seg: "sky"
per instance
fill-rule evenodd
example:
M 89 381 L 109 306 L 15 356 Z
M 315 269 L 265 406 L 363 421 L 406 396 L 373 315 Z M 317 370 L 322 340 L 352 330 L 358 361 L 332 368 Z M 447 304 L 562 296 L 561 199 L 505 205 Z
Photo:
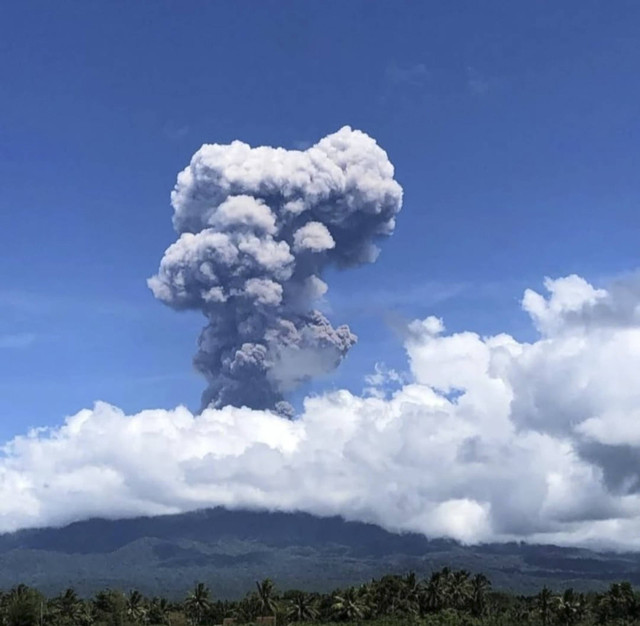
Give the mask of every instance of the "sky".
M 640 5 L 630 1 L 505 2 L 233 1 L 26 1 L 6 4 L 0 24 L 0 438 L 6 442 L 16 483 L 45 470 L 28 462 L 42 453 L 25 452 L 14 438 L 33 428 L 48 428 L 63 441 L 64 419 L 103 401 L 89 419 L 114 419 L 150 408 L 170 421 L 178 404 L 197 412 L 205 383 L 191 364 L 203 318 L 197 311 L 176 313 L 156 300 L 145 281 L 156 273 L 165 249 L 176 240 L 169 197 L 177 176 L 203 143 L 242 142 L 303 150 L 346 125 L 369 134 L 386 152 L 405 195 L 394 234 L 382 243 L 377 262 L 344 271 L 328 268 L 323 277 L 329 286 L 323 309 L 335 324 L 347 323 L 359 339 L 338 369 L 299 388 L 290 398 L 302 418 L 286 428 L 316 428 L 314 403 L 345 402 L 362 421 L 372 403 L 382 402 L 394 416 L 415 384 L 451 393 L 470 384 L 461 369 L 436 385 L 432 368 L 456 342 L 471 342 L 461 361 L 476 362 L 468 355 L 498 349 L 485 337 L 512 337 L 510 357 L 518 362 L 505 378 L 516 397 L 526 371 L 550 372 L 567 354 L 565 330 L 581 323 L 584 334 L 616 318 L 621 333 L 632 332 L 640 221 L 638 172 Z M 497 494 L 468 495 L 476 488 L 453 480 L 446 498 L 427 493 L 436 509 L 416 505 L 407 524 L 380 511 L 366 498 L 348 515 L 464 539 L 506 537 L 597 538 L 593 524 L 568 531 L 557 524 L 590 508 L 584 501 L 535 530 L 522 526 L 523 512 L 498 514 Z M 547 419 L 560 409 L 544 406 L 541 389 L 525 388 L 507 421 L 546 438 L 544 458 L 562 458 L 568 445 L 579 458 L 566 475 L 554 465 L 541 481 L 550 486 L 555 475 L 602 481 L 603 494 L 590 517 L 631 516 L 635 494 L 627 470 L 610 468 L 606 451 L 589 448 L 585 433 L 595 438 L 598 421 L 582 428 L 579 441 Z M 344 513 L 345 504 L 290 501 L 264 487 L 270 497 L 237 496 L 199 496 L 165 504 L 122 496 L 119 512 L 169 512 L 216 501 Z M 64 519 L 30 491 L 23 512 L 7 511 L 5 528 Z M 577 375 L 581 361 L 563 362 L 559 377 L 590 381 L 619 361 L 585 343 L 594 371 Z M 640 407 L 621 389 L 621 404 L 602 391 L 618 421 Z M 582 276 L 553 284 L 545 305 L 532 296 L 523 308 L 525 289 L 545 294 L 544 279 Z M 461 510 L 477 519 L 475 535 L 466 527 L 452 532 Z M 492 430 L 479 417 L 464 446 Z M 397 396 L 370 387 L 405 384 Z M 285 450 L 295 435 L 287 432 L 273 449 Z M 524 399 L 547 416 L 536 422 Z M 486 480 L 495 486 L 507 478 L 490 472 Z M 553 505 L 541 495 L 538 510 L 553 511 Z M 210 419 L 236 421 L 234 411 Z M 628 366 L 634 368 L 639 353 L 630 350 Z M 83 498 L 76 515 L 92 510 Z M 601 419 L 600 406 L 585 419 Z M 619 541 L 619 528 L 606 536 Z

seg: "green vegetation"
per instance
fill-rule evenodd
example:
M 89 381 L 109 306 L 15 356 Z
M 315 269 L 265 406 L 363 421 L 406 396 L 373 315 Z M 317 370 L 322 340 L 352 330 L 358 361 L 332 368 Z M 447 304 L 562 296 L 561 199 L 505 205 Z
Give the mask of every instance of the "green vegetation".
M 504 626 L 528 624 L 535 626 L 616 624 L 640 624 L 640 595 L 626 582 L 612 584 L 606 592 L 575 593 L 571 588 L 557 594 L 545 587 L 535 595 L 525 596 L 493 591 L 489 580 L 482 574 L 471 575 L 466 571 L 445 568 L 420 581 L 413 572 L 404 576 L 388 575 L 359 586 L 339 589 L 327 594 L 290 590 L 280 594 L 271 580 L 256 581 L 256 590 L 239 600 L 230 601 L 216 600 L 207 586 L 199 582 L 181 602 L 172 602 L 164 598 L 147 598 L 135 589 L 127 593 L 111 590 L 100 591 L 89 599 L 80 598 L 72 588 L 49 599 L 34 589 L 21 584 L 0 596 L 0 626 L 212 626 L 216 624 L 249 624 L 306 625 L 326 623 L 384 626 L 411 624 L 418 626 Z
M 34 529 L 0 535 L 0 589 L 8 589 L 23 582 L 52 597 L 70 587 L 85 598 L 103 589 L 137 589 L 147 597 L 162 596 L 174 601 L 185 598 L 195 581 L 206 581 L 217 599 L 234 599 L 256 590 L 255 582 L 268 575 L 282 589 L 301 589 L 326 593 L 379 578 L 386 574 L 414 571 L 421 579 L 444 567 L 485 573 L 496 587 L 517 594 L 535 595 L 544 585 L 556 591 L 571 587 L 578 591 L 604 591 L 614 581 L 627 580 L 640 588 L 640 552 L 602 552 L 582 548 L 514 543 L 463 545 L 447 539 L 432 539 L 412 533 L 394 534 L 374 525 L 296 513 L 253 512 L 210 509 L 193 513 L 122 520 L 85 520 L 62 528 Z

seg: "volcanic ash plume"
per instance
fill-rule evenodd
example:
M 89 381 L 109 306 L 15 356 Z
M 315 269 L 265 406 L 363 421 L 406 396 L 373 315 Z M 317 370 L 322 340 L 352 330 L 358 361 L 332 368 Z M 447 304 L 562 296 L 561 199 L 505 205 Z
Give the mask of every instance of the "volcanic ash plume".
M 385 152 L 367 134 L 345 127 L 304 151 L 250 146 L 237 140 L 229 145 L 203 145 L 179 176 L 171 197 L 174 210 L 173 223 L 179 237 L 165 252 L 158 273 L 147 281 L 156 298 L 177 310 L 200 309 L 207 319 L 194 361 L 209 383 L 201 402 L 203 407 L 232 405 L 290 413 L 291 408 L 283 397 L 303 381 L 335 369 L 357 339 L 346 324 L 335 328 L 314 306 L 328 289 L 321 278 L 324 267 L 333 264 L 343 269 L 376 260 L 378 249 L 373 242 L 392 233 L 402 201 L 402 189 L 394 179 L 394 169 Z

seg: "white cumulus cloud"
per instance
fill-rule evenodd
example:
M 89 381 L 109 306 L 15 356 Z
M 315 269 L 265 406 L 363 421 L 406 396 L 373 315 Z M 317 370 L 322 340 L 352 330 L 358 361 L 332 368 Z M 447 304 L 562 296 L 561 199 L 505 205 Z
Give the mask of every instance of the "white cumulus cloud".
M 432 536 L 447 536 L 468 542 L 518 539 L 542 542 L 593 543 L 640 548 L 640 388 L 636 382 L 640 364 L 640 330 L 636 278 L 599 290 L 577 276 L 545 281 L 546 295 L 527 290 L 522 305 L 541 335 L 528 344 L 505 334 L 483 337 L 473 332 L 448 333 L 441 319 L 432 317 L 409 324 L 405 345 L 411 371 L 408 379 L 379 367 L 367 380 L 369 391 L 361 397 L 343 390 L 305 399 L 303 412 L 292 422 L 267 411 L 228 407 L 191 414 L 187 409 L 151 410 L 129 416 L 104 402 L 68 418 L 59 428 L 36 430 L 6 443 L 0 461 L 0 530 L 66 522 L 94 515 L 121 516 L 178 512 L 216 505 L 302 511 L 374 522 L 391 529 L 417 531 Z M 251 284 L 258 298 L 272 292 L 273 285 Z M 374 391 L 392 380 L 397 390 Z

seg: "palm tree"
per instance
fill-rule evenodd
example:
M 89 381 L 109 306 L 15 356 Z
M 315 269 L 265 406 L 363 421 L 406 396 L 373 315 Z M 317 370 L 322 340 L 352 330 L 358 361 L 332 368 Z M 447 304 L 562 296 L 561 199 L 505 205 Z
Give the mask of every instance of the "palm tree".
M 278 609 L 277 600 L 274 583 L 268 578 L 260 582 L 256 581 L 256 585 L 257 589 L 261 612 L 263 616 L 274 615 Z
M 144 602 L 144 598 L 138 590 L 131 590 L 126 601 L 126 614 L 130 621 L 137 624 L 145 621 L 147 616 L 147 611 Z
M 80 601 L 74 589 L 68 588 L 65 592 L 52 599 L 50 602 L 50 606 L 55 616 L 57 621 L 67 624 L 74 624 L 76 608 Z
M 488 578 L 482 574 L 476 574 L 471 580 L 470 588 L 471 608 L 473 615 L 477 617 L 482 615 L 485 611 L 486 605 L 486 593 L 490 590 L 491 584 Z
M 544 586 L 536 598 L 536 604 L 542 620 L 543 626 L 547 626 L 550 620 L 553 595 L 551 591 L 545 586 Z
M 9 626 L 35 626 L 42 622 L 44 598 L 34 589 L 32 589 L 23 584 L 20 584 L 9 592 L 7 599 L 7 604 L 4 622 Z
M 155 624 L 160 624 L 170 626 L 171 622 L 169 615 L 170 607 L 169 602 L 166 598 L 163 597 L 159 598 L 153 598 L 149 608 L 149 621 Z
M 404 614 L 410 616 L 418 616 L 420 613 L 421 603 L 422 585 L 418 580 L 414 572 L 411 572 L 402 579 L 401 599 L 400 600 L 399 607 Z
M 411 617 L 416 617 L 420 614 L 421 604 L 422 587 L 414 572 L 411 572 L 404 577 L 393 575 L 387 575 L 378 581 L 374 580 L 369 584 L 360 588 L 359 598 L 368 610 L 367 617 L 378 617 L 388 615 Z
M 80 599 L 72 588 L 68 588 L 65 592 L 52 599 L 51 604 L 56 618 L 65 624 L 79 625 L 87 622 L 89 616 L 84 602 Z
M 469 572 L 464 570 L 454 571 L 450 578 L 448 588 L 449 601 L 452 607 L 461 610 L 465 609 L 470 597 Z
M 629 619 L 637 616 L 638 606 L 633 589 L 627 581 L 620 583 L 613 583 L 609 588 L 599 599 L 595 607 L 598 618 L 600 623 L 608 623 L 609 621 Z
M 360 588 L 358 595 L 360 600 L 363 605 L 369 608 L 373 616 L 382 616 L 392 614 L 396 611 L 398 604 L 403 599 L 402 586 L 402 581 L 396 576 L 387 575 L 382 577 L 379 581 L 373 580 L 370 585 L 366 585 Z
M 353 586 L 341 594 L 334 595 L 332 606 L 332 612 L 335 618 L 347 621 L 355 621 L 363 618 L 366 607 Z
M 235 604 L 235 608 L 231 612 L 232 615 L 238 623 L 243 624 L 254 622 L 260 611 L 259 604 L 259 600 L 256 592 L 249 594 L 246 597 Z
M 112 624 L 119 625 L 123 623 L 125 617 L 126 607 L 126 598 L 122 593 L 108 589 L 97 592 L 93 599 L 92 604 L 96 622 L 104 622 Z
M 86 602 L 82 602 L 80 611 L 78 612 L 76 624 L 78 626 L 93 626 L 95 621 L 95 617 L 90 603 Z
M 441 572 L 434 572 L 431 576 L 426 584 L 423 596 L 424 609 L 429 612 L 436 612 L 440 610 L 445 606 L 445 602 L 447 598 L 447 572 L 443 571 Z
M 195 625 L 201 624 L 204 614 L 210 608 L 210 591 L 204 583 L 198 582 L 193 591 L 189 594 L 184 602 L 184 607 L 185 611 Z
M 575 594 L 571 588 L 565 591 L 562 596 L 554 598 L 554 606 L 556 614 L 560 623 L 569 626 L 579 621 L 582 616 L 583 610 L 583 604 L 584 598 Z
M 290 621 L 299 622 L 312 621 L 316 619 L 318 615 L 318 613 L 314 599 L 307 593 L 301 591 L 295 593 L 290 599 L 288 604 L 287 617 Z

